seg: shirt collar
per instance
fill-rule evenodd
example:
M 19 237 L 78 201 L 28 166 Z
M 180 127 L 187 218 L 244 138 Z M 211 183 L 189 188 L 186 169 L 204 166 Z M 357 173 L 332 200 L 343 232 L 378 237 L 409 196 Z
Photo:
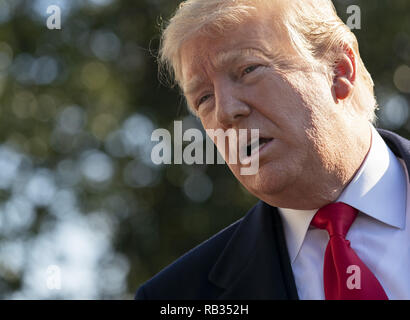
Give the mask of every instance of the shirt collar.
M 336 201 L 346 203 L 371 217 L 391 226 L 403 229 L 405 225 L 407 193 L 407 177 L 405 169 L 386 144 L 375 128 L 371 125 L 372 137 L 372 141 L 370 150 L 364 161 L 352 180 L 344 190 Z M 293 263 L 299 252 L 309 227 L 310 223 L 318 209 L 314 210 L 297 210 L 285 208 L 278 208 L 283 221 L 288 250 L 291 261 Z

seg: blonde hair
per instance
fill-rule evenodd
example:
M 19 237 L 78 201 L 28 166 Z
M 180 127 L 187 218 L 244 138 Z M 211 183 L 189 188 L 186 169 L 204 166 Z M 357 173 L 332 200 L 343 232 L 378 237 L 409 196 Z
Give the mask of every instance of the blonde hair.
M 330 77 L 334 79 L 332 71 L 341 54 L 345 51 L 347 45 L 351 47 L 356 56 L 356 81 L 350 99 L 355 110 L 365 115 L 369 121 L 374 122 L 377 105 L 374 95 L 374 83 L 360 56 L 358 42 L 355 36 L 348 27 L 338 16 L 331 0 L 185 0 L 180 6 L 163 31 L 158 59 L 161 70 L 165 69 L 171 77 L 181 86 L 181 62 L 179 57 L 181 46 L 192 37 L 199 34 L 220 34 L 242 23 L 247 19 L 261 13 L 267 13 L 272 15 L 272 22 L 281 29 L 285 30 L 293 48 L 311 65 L 326 65 L 331 72 Z M 279 24 L 273 16 L 281 16 Z

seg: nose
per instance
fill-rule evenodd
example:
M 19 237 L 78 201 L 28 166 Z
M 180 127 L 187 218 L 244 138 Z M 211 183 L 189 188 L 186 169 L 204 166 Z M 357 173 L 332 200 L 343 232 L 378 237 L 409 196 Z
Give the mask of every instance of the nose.
M 248 116 L 251 110 L 250 106 L 243 101 L 246 99 L 242 99 L 243 91 L 238 88 L 228 80 L 224 80 L 219 82 L 218 84 L 214 84 L 216 116 L 216 119 L 222 128 L 230 128 L 234 126 L 234 124 L 242 120 L 243 118 Z

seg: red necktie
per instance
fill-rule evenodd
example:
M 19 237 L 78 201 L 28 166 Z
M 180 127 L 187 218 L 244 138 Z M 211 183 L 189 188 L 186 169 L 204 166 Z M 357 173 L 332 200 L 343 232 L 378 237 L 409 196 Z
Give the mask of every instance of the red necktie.
M 389 300 L 381 285 L 373 274 L 361 260 L 350 246 L 350 242 L 345 237 L 349 229 L 356 217 L 358 210 L 344 203 L 339 202 L 327 205 L 319 210 L 314 217 L 311 223 L 315 227 L 328 230 L 330 238 L 325 252 L 323 273 L 324 275 L 324 287 L 326 300 Z

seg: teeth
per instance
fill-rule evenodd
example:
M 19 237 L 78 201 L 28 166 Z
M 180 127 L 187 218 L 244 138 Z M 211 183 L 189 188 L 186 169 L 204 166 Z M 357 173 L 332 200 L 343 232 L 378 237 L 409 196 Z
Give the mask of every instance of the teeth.
M 259 140 L 256 140 L 252 142 L 247 146 L 247 155 L 249 156 L 255 153 L 255 151 L 259 150 L 259 148 L 261 145 L 259 144 Z
M 256 141 L 252 146 L 252 152 L 253 154 L 255 150 L 258 150 L 261 145 L 259 145 Z
M 266 144 L 273 140 L 274 139 L 265 138 L 261 138 L 257 140 L 255 140 L 247 145 L 246 150 L 246 154 L 248 158 L 257 152 Z

